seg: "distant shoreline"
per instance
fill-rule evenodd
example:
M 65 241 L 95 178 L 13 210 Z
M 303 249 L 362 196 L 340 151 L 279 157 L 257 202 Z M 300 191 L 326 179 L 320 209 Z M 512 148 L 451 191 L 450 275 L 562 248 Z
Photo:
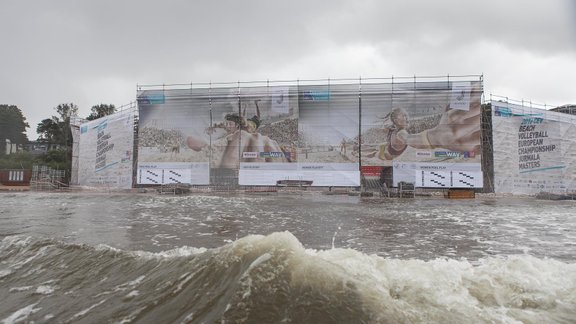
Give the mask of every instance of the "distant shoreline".
M 142 194 L 188 196 L 200 194 L 217 195 L 259 195 L 264 196 L 274 194 L 334 195 L 349 196 L 361 196 L 362 198 L 383 199 L 394 199 L 400 197 L 381 197 L 378 192 L 363 192 L 347 187 L 339 187 L 330 189 L 329 187 L 298 187 L 252 186 L 231 189 L 227 188 L 223 189 L 215 187 L 207 186 L 196 187 L 192 186 L 172 186 L 122 189 L 116 188 L 83 187 L 75 186 L 67 188 L 51 190 L 35 190 L 29 186 L 12 186 L 0 185 L 0 193 L 32 192 L 45 193 L 109 194 L 138 195 Z M 462 198 L 466 199 L 491 198 L 533 198 L 545 200 L 576 200 L 576 193 L 568 193 L 562 194 L 543 192 L 536 194 L 489 193 L 480 193 L 476 192 L 474 198 Z M 425 190 L 415 192 L 414 198 L 399 198 L 402 199 L 411 199 L 438 198 L 447 199 L 445 191 Z

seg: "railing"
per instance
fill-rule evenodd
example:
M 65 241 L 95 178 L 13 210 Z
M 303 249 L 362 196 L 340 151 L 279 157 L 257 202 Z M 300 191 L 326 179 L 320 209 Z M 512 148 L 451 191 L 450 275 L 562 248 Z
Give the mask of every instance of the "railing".
M 66 170 L 56 170 L 46 166 L 42 166 L 34 165 L 32 172 L 32 177 L 30 183 L 30 188 L 33 190 L 37 190 L 46 191 L 67 189 L 70 186 L 65 182 L 66 174 Z

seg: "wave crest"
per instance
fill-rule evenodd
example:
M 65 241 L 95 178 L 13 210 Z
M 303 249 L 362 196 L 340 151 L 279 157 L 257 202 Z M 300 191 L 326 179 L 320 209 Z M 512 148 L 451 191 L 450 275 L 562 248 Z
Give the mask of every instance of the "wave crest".
M 26 312 L 26 321 L 40 321 L 46 317 L 58 321 L 83 320 L 92 322 L 111 321 L 174 322 L 244 322 L 313 322 L 317 323 L 358 322 L 396 323 L 411 322 L 569 322 L 576 317 L 576 264 L 522 255 L 482 259 L 472 263 L 466 260 L 438 259 L 429 261 L 388 259 L 349 249 L 315 250 L 305 249 L 295 236 L 287 231 L 265 235 L 250 235 L 215 249 L 183 247 L 158 253 L 122 251 L 105 246 L 94 247 L 18 236 L 4 238 L 0 243 L 1 277 L 0 295 L 7 296 L 0 307 L 0 314 L 22 314 L 21 305 L 35 305 L 35 312 Z

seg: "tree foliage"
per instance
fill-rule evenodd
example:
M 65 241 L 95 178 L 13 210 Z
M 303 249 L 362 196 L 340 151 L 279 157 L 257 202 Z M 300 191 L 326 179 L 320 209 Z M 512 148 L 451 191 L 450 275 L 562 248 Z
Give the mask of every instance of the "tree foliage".
M 72 103 L 61 104 L 54 108 L 57 114 L 51 118 L 42 120 L 37 127 L 37 132 L 39 135 L 39 140 L 52 145 L 57 144 L 61 148 L 54 150 L 50 150 L 36 159 L 37 163 L 50 166 L 52 168 L 71 171 L 71 159 L 73 140 L 70 128 L 70 121 L 72 116 L 77 116 L 78 112 L 78 107 Z
M 64 103 L 66 104 L 61 104 L 56 107 L 55 108 L 55 109 L 58 114 L 57 118 L 57 120 L 59 116 L 59 120 L 65 122 L 69 122 L 71 116 L 77 116 L 78 114 L 78 108 L 75 104 L 71 103 Z
M 0 156 L 0 169 L 32 169 L 33 165 L 44 165 L 54 169 L 63 170 L 71 170 L 71 161 L 67 157 L 68 152 L 64 149 L 55 149 L 47 152 L 39 156 L 34 156 L 31 152 L 24 151 L 2 156 Z
M 54 150 L 51 150 L 42 155 L 37 158 L 36 162 L 39 164 L 46 165 L 54 169 L 63 170 L 68 170 L 70 173 L 71 167 L 71 160 L 69 155 L 69 151 L 65 149 L 58 149 Z
M 54 108 L 58 115 L 51 118 L 42 120 L 37 126 L 36 130 L 39 135 L 39 141 L 40 141 L 52 144 L 56 144 L 64 146 L 68 146 L 72 144 L 72 139 L 70 131 L 70 117 L 77 116 L 78 111 L 78 107 L 72 103 L 67 103 L 65 104 L 61 104 Z
M 89 120 L 93 120 L 106 116 L 113 114 L 116 112 L 116 107 L 112 104 L 98 104 L 100 105 L 96 105 L 91 108 L 91 114 L 85 119 Z
M 16 105 L 0 105 L 0 149 L 3 155 L 5 151 L 6 138 L 12 143 L 15 144 L 25 144 L 29 141 L 26 134 L 26 130 L 29 126 L 21 111 Z
M 0 157 L 0 169 L 32 169 L 32 165 L 34 164 L 34 159 L 30 152 L 22 151 Z
M 39 141 L 49 143 L 62 143 L 64 140 L 63 133 L 60 128 L 61 126 L 58 122 L 53 119 L 49 118 L 50 119 L 45 119 L 41 121 L 38 125 L 36 130 L 39 135 Z

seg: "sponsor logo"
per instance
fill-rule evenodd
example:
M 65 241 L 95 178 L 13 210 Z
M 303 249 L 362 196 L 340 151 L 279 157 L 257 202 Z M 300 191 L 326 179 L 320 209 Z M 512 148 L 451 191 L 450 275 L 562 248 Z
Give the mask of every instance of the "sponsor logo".
M 258 152 L 243 152 L 242 157 L 245 158 L 258 158 L 259 155 Z
M 303 100 L 322 101 L 326 101 L 330 99 L 330 91 L 304 91 L 301 96 Z
M 415 153 L 416 157 L 432 157 L 432 152 L 430 151 L 416 151 Z
M 284 153 L 285 152 L 260 152 L 259 154 L 261 158 L 280 158 L 285 156 Z
M 421 170 L 447 170 L 448 168 L 446 166 L 438 165 L 425 165 L 420 167 Z
M 107 120 L 108 119 L 104 120 L 94 127 L 95 130 L 96 128 L 98 132 L 102 132 L 103 130 L 107 128 Z
M 475 156 L 475 152 L 473 151 L 458 152 L 450 151 L 438 151 L 440 152 L 435 152 L 434 155 L 437 158 L 474 158 Z
M 451 109 L 455 109 L 468 111 L 470 107 L 470 100 L 471 82 L 453 82 L 452 87 L 452 93 L 450 107 Z
M 524 119 L 536 120 L 540 119 L 541 120 L 543 116 L 543 114 L 539 113 L 533 114 L 517 113 L 513 113 L 511 109 L 507 107 L 494 106 L 494 115 L 500 117 L 525 117 Z M 527 117 L 537 117 L 535 118 L 525 118 Z M 542 123 L 537 121 L 532 123 Z
M 367 176 L 374 176 L 379 177 L 383 168 L 382 166 L 363 166 L 362 165 L 361 170 L 362 175 Z
M 527 125 L 538 124 L 542 124 L 544 120 L 543 118 L 539 117 L 524 117 L 522 121 L 521 125 Z M 532 116 L 541 116 L 541 114 L 532 114 L 534 115 L 529 115 Z M 521 130 L 522 132 L 522 129 Z
M 82 126 L 80 128 L 80 133 L 83 134 L 87 132 L 88 130 L 88 126 L 86 125 Z
M 165 98 L 164 94 L 150 94 L 146 95 L 140 95 L 137 99 L 138 104 L 164 104 L 165 102 Z
M 513 116 L 513 115 L 510 109 L 506 107 L 500 107 L 496 106 L 494 112 L 495 116 L 504 117 L 509 117 Z

